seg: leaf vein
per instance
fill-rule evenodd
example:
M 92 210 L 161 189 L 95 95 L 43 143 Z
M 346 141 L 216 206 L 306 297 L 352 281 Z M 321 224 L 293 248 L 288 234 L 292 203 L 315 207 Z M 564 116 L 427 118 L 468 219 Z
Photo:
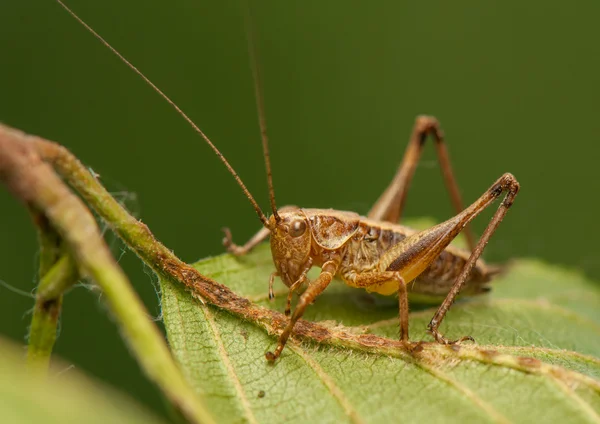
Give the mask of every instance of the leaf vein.
M 592 408 L 590 404 L 585 401 L 570 387 L 563 381 L 555 376 L 552 376 L 551 380 L 554 384 L 558 386 L 568 399 L 570 399 L 576 403 L 578 407 L 577 410 L 583 413 L 595 423 L 600 423 L 600 417 L 596 411 Z
M 415 361 L 414 363 L 420 368 L 429 374 L 450 386 L 461 393 L 477 407 L 481 409 L 492 418 L 495 422 L 502 423 L 508 423 L 512 422 L 499 412 L 491 405 L 479 397 L 470 389 L 436 368 L 428 366 L 421 361 Z
M 342 407 L 347 416 L 350 418 L 351 422 L 359 424 L 364 423 L 364 421 L 359 415 L 343 392 L 335 383 L 332 377 L 300 346 L 295 343 L 290 343 L 289 346 L 295 353 L 303 359 L 306 363 L 315 373 Z
M 206 320 L 210 327 L 213 333 L 218 352 L 234 386 L 240 398 L 246 417 L 250 423 L 258 423 L 254 415 L 249 401 L 244 391 L 241 383 L 235 371 L 225 347 L 220 333 L 215 322 L 214 317 L 208 306 L 207 305 L 198 305 L 204 313 Z

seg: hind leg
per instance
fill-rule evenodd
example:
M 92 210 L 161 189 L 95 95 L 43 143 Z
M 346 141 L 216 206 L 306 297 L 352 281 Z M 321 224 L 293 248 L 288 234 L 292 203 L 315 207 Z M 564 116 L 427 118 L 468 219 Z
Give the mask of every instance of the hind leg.
M 453 173 L 448 153 L 444 139 L 444 135 L 436 118 L 429 116 L 419 116 L 416 120 L 410 140 L 396 174 L 392 181 L 368 213 L 369 219 L 398 222 L 402 214 L 410 184 L 422 153 L 423 147 L 428 136 L 432 136 L 435 143 L 437 154 L 447 189 L 450 194 L 451 200 L 456 212 L 460 213 L 463 209 L 461 198 L 457 183 Z M 474 238 L 469 227 L 464 230 L 470 251 L 475 247 Z

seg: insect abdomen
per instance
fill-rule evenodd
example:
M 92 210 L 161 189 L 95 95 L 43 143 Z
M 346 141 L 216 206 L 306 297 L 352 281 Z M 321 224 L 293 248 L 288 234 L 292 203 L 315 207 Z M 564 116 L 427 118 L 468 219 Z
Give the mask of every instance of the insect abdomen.
M 446 296 L 458 276 L 461 272 L 470 255 L 468 251 L 452 247 L 448 247 L 432 263 L 409 287 L 409 291 L 425 295 L 434 296 Z M 461 293 L 463 295 L 471 295 L 484 293 L 490 290 L 486 283 L 490 281 L 490 275 L 484 262 L 479 260 L 473 268 Z

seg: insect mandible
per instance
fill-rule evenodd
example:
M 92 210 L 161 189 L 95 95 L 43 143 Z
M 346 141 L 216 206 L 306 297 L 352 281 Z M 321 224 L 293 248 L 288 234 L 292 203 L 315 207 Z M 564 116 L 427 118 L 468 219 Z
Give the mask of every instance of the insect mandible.
M 263 103 L 252 38 L 248 37 L 253 72 L 272 215 L 267 217 L 230 164 L 212 142 L 188 116 L 141 72 L 65 5 L 61 0 L 56 0 L 59 4 L 176 109 L 210 146 L 227 168 L 253 206 L 263 226 L 243 247 L 234 244 L 229 230 L 225 229 L 224 244 L 228 251 L 238 256 L 246 254 L 269 236 L 275 270 L 269 279 L 269 297 L 273 298 L 273 286 L 276 276 L 289 288 L 285 313 L 291 318 L 280 335 L 275 351 L 265 353 L 268 361 L 275 361 L 281 354 L 296 324 L 306 309 L 328 286 L 337 276 L 350 286 L 386 295 L 398 295 L 400 331 L 400 340 L 410 347 L 408 328 L 408 292 L 445 297 L 428 325 L 428 330 L 438 343 L 451 344 L 472 339 L 469 335 L 456 340 L 449 340 L 440 333 L 439 327 L 458 294 L 480 294 L 489 290 L 487 284 L 498 270 L 479 259 L 486 245 L 511 206 L 519 190 L 519 184 L 512 174 L 506 173 L 497 180 L 470 206 L 463 208 L 457 184 L 453 174 L 442 130 L 437 120 L 429 116 L 418 116 L 402 160 L 394 178 L 365 217 L 355 213 L 328 209 L 308 209 L 290 206 L 277 209 L 275 201 Z M 397 223 L 401 217 L 410 184 L 427 138 L 433 138 L 444 179 L 457 215 L 429 229 L 417 231 Z M 468 223 L 504 193 L 504 198 L 476 244 Z M 460 249 L 449 245 L 463 230 L 466 234 L 468 249 Z M 312 282 L 307 277 L 308 271 L 315 266 L 321 269 L 319 276 Z M 299 291 L 306 286 L 292 313 L 291 304 L 293 294 Z

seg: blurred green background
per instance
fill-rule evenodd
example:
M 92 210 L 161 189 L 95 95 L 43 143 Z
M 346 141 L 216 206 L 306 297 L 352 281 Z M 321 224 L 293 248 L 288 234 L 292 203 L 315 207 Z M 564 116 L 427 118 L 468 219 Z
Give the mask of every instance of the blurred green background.
M 472 201 L 504 172 L 513 172 L 523 187 L 518 199 L 484 254 L 492 262 L 518 257 L 537 257 L 583 271 L 600 281 L 597 214 L 600 63 L 598 18 L 600 3 L 593 0 L 568 3 L 552 1 L 374 2 L 338 1 L 256 1 L 251 4 L 262 73 L 278 205 L 290 204 L 367 212 L 397 169 L 416 114 L 437 115 L 445 129 L 451 157 L 466 202 Z M 139 78 L 52 0 L 1 1 L 0 52 L 0 121 L 62 143 L 102 177 L 102 181 L 178 255 L 188 261 L 223 253 L 221 227 L 230 226 L 237 242 L 243 242 L 260 226 L 255 214 L 224 167 L 185 122 Z M 168 2 L 134 0 L 70 1 L 70 6 L 184 109 L 221 149 L 265 208 L 268 202 L 241 2 L 233 1 L 176 0 Z M 56 352 L 73 365 L 116 385 L 157 410 L 163 409 L 158 392 L 148 384 L 125 348 L 98 294 L 78 287 L 67 295 Z M 0 190 L 0 280 L 26 294 L 36 287 L 36 234 L 23 207 Z M 432 149 L 430 145 L 413 182 L 405 216 L 429 216 L 441 221 L 453 214 Z M 25 342 L 33 299 L 4 288 L 0 288 L 0 334 Z M 114 251 L 155 318 L 160 316 L 155 276 L 112 237 Z M 481 234 L 487 219 L 477 220 L 475 230 Z

